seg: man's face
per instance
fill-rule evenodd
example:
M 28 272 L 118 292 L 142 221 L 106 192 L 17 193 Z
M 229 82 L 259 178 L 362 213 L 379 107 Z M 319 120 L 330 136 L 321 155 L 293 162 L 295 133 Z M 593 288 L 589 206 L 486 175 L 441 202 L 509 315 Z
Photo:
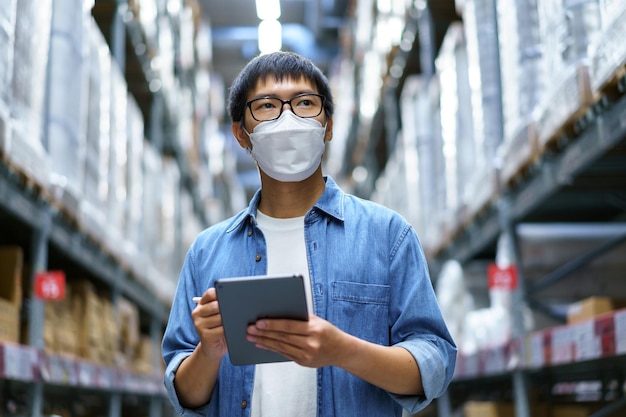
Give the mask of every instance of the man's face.
M 311 93 L 318 94 L 318 91 L 312 83 L 303 77 L 298 79 L 290 78 L 285 78 L 279 81 L 276 80 L 272 74 L 264 79 L 260 79 L 254 89 L 250 91 L 247 97 L 247 101 L 263 97 L 275 97 L 284 100 L 289 100 L 295 96 L 302 94 Z M 252 145 L 248 136 L 240 127 L 234 126 L 240 124 L 237 123 L 233 125 L 233 132 L 242 147 L 251 149 Z M 251 114 L 249 107 L 246 106 L 243 121 L 243 125 L 246 131 L 251 133 L 260 122 L 254 119 Z M 332 120 L 327 120 L 325 111 L 322 111 L 319 116 L 312 118 L 324 125 L 328 122 L 325 140 L 328 141 L 332 138 Z M 283 104 L 283 112 L 291 111 L 290 104 Z

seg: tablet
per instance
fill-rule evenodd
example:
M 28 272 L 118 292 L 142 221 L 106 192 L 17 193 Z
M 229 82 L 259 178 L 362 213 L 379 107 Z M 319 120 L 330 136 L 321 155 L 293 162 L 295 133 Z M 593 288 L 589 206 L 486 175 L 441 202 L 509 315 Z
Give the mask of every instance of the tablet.
M 308 321 L 308 315 L 303 276 L 291 274 L 283 275 L 270 275 L 226 278 L 218 279 L 215 285 L 230 360 L 233 365 L 242 365 L 290 361 L 286 357 L 274 352 L 257 348 L 254 344 L 246 340 L 246 330 L 248 326 L 263 318 L 284 318 Z

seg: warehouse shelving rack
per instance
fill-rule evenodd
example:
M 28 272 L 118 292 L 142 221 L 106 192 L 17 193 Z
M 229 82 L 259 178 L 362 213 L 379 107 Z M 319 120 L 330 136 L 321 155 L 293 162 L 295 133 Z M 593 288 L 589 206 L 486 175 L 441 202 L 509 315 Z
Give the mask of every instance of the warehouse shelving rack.
M 81 230 L 71 216 L 51 198 L 49 191 L 31 179 L 7 160 L 0 163 L 0 244 L 18 245 L 24 249 L 25 264 L 32 266 L 31 277 L 42 271 L 57 269 L 88 278 L 100 293 L 110 297 L 113 302 L 121 296 L 136 304 L 140 312 L 142 330 L 149 332 L 155 352 L 159 352 L 161 334 L 169 314 L 169 307 L 138 279 L 136 272 L 107 251 L 98 237 Z M 156 417 L 175 414 L 167 399 L 162 381 L 160 355 L 154 355 L 154 373 L 148 375 L 114 367 L 108 367 L 85 360 L 61 356 L 45 351 L 43 341 L 44 301 L 26 295 L 22 314 L 26 316 L 28 323 L 28 346 L 0 342 L 0 399 L 6 394 L 17 397 L 15 406 L 31 417 L 41 417 L 45 401 L 74 401 L 84 397 L 86 402 L 100 401 L 100 412 L 110 417 L 122 416 L 126 407 L 132 407 L 134 413 Z M 178 163 L 181 175 L 181 185 L 191 196 L 195 212 L 204 225 L 208 223 L 191 169 L 175 133 L 177 120 L 172 99 L 161 90 L 153 91 L 148 87 L 155 76 L 150 68 L 145 35 L 130 11 L 127 0 L 96 0 L 92 13 L 109 44 L 113 57 L 127 77 L 129 91 L 136 99 L 146 122 L 146 136 L 160 152 L 173 156 Z M 184 76 L 181 71 L 182 82 L 190 83 L 194 78 Z
M 571 128 L 575 135 L 561 137 L 552 149 L 545 149 L 541 157 L 518 175 L 512 183 L 500 185 L 498 196 L 431 258 L 432 270 L 437 271 L 447 259 L 454 259 L 464 264 L 480 259 L 494 259 L 498 237 L 505 232 L 512 237 L 515 258 L 521 283 L 513 293 L 514 337 L 509 345 L 483 351 L 471 357 L 459 357 L 459 368 L 448 393 L 439 401 L 440 416 L 448 415 L 455 401 L 463 401 L 477 394 L 489 398 L 496 392 L 507 392 L 514 401 L 517 417 L 531 416 L 530 388 L 545 384 L 591 380 L 601 381 L 603 391 L 612 383 L 617 382 L 605 407 L 595 412 L 592 417 L 601 417 L 626 406 L 623 390 L 626 366 L 626 352 L 623 345 L 625 312 L 621 311 L 578 325 L 560 325 L 530 334 L 524 333 L 521 308 L 526 305 L 560 323 L 566 322 L 564 312 L 534 299 L 535 294 L 565 278 L 571 273 L 626 242 L 625 222 L 626 199 L 626 78 L 618 72 L 615 79 L 598 98 L 597 104 L 591 107 Z M 573 230 L 590 225 L 599 225 L 612 228 L 613 232 L 598 246 L 570 260 L 552 272 L 532 282 L 525 282 L 518 244 L 520 227 L 529 223 L 535 225 L 569 224 Z M 560 349 L 575 353 L 558 356 L 554 353 Z
M 496 259 L 499 239 L 504 235 L 510 238 L 520 283 L 513 294 L 513 337 L 509 344 L 481 351 L 471 356 L 459 356 L 457 371 L 448 391 L 433 406 L 440 417 L 460 414 L 459 406 L 472 399 L 514 402 L 517 417 L 531 417 L 537 392 L 545 399 L 557 401 L 554 390 L 562 390 L 560 400 L 571 386 L 584 380 L 600 383 L 603 397 L 596 400 L 596 405 L 604 401 L 604 407 L 594 412 L 593 417 L 605 416 L 626 406 L 623 392 L 626 375 L 626 312 L 621 310 L 581 324 L 566 325 L 564 304 L 552 305 L 541 297 L 543 291 L 565 281 L 569 274 L 584 267 L 615 250 L 623 251 L 626 238 L 626 81 L 623 65 L 611 80 L 595 93 L 594 105 L 576 110 L 574 117 L 531 159 L 517 167 L 496 167 L 494 177 L 499 180 L 494 195 L 450 231 L 441 232 L 441 241 L 426 249 L 431 275 L 435 280 L 447 261 L 454 260 L 467 267 L 482 266 Z M 462 19 L 455 12 L 455 1 L 418 1 L 407 14 L 406 33 L 416 36 L 409 51 L 393 51 L 388 58 L 388 71 L 393 64 L 403 65 L 404 72 L 396 84 L 388 72 L 381 96 L 392 86 L 401 91 L 403 78 L 417 73 L 426 81 L 433 76 L 435 59 L 443 36 L 451 23 Z M 530 225 L 551 234 L 557 226 L 563 226 L 582 239 L 590 228 L 600 230 L 601 239 L 596 235 L 590 241 L 596 242 L 596 246 L 558 265 L 543 277 L 527 277 L 520 248 L 525 242 L 525 233 Z M 359 160 L 352 154 L 345 154 L 343 172 L 348 178 L 354 167 L 360 164 L 371 174 L 364 183 L 355 185 L 355 193 L 369 197 L 393 150 L 397 132 L 398 103 L 383 102 L 376 112 L 366 147 Z M 532 333 L 525 331 L 522 314 L 527 307 L 553 325 Z M 348 139 L 348 148 L 355 147 L 360 139 L 354 132 Z M 609 294 L 617 296 L 625 289 L 622 285 Z M 581 287 L 576 296 L 590 296 Z M 579 285 L 570 285 L 573 293 Z

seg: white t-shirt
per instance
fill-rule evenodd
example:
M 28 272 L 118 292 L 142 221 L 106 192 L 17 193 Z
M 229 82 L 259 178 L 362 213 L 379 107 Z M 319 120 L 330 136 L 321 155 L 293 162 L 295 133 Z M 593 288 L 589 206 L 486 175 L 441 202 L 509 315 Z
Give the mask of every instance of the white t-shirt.
M 251 417 L 290 417 L 294 416 L 305 417 L 315 417 L 317 413 L 317 392 L 316 369 L 301 366 L 293 362 L 272 363 L 256 365 L 251 411 Z M 297 273 L 302 274 L 305 280 L 305 288 L 309 312 L 313 313 L 313 305 L 309 273 L 304 236 L 304 217 L 285 219 L 270 218 L 257 210 L 257 222 L 265 237 L 267 246 L 268 274 L 285 273 Z

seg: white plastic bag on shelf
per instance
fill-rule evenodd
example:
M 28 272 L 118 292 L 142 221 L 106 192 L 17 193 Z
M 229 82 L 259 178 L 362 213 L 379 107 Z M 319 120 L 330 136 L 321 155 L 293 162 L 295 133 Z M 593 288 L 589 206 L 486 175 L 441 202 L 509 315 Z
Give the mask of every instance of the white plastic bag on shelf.
M 438 301 L 447 326 L 453 338 L 458 345 L 462 344 L 465 321 L 465 317 L 474 309 L 474 299 L 468 290 L 465 282 L 462 268 L 459 262 L 455 260 L 449 260 L 445 262 L 437 280 L 436 291 Z

